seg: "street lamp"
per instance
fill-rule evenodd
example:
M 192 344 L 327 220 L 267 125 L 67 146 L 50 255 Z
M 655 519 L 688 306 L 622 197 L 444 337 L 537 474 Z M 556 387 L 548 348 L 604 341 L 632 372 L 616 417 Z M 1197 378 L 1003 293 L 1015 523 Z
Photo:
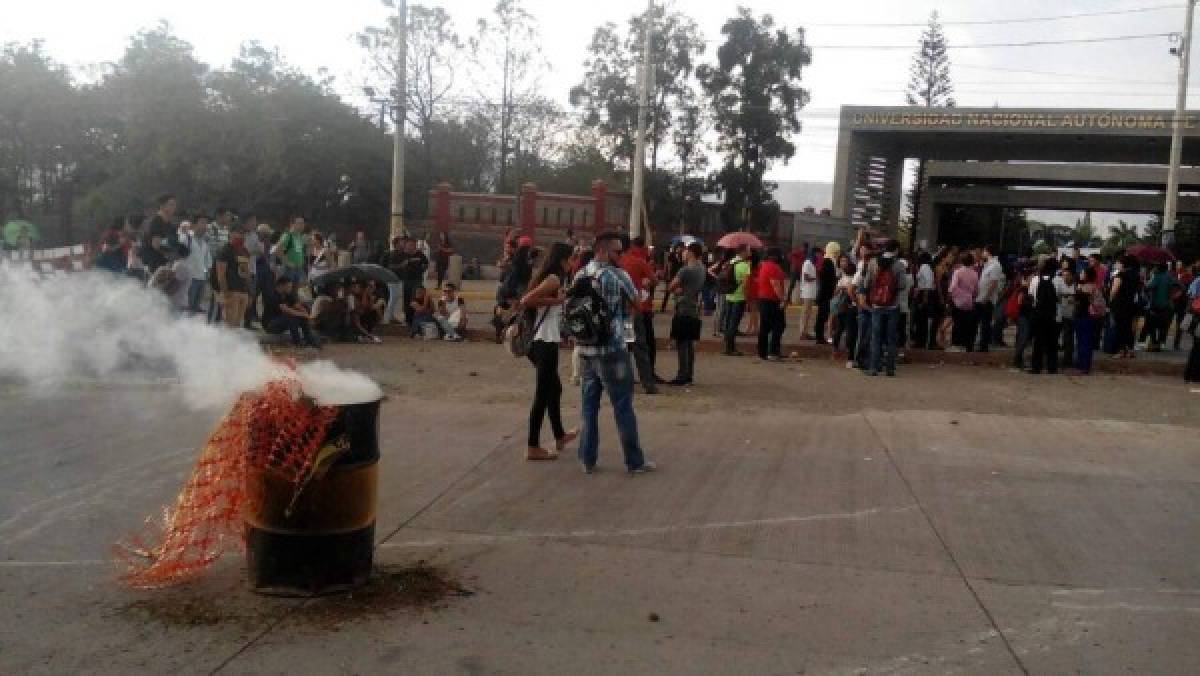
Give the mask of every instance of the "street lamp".
M 371 103 L 379 106 L 379 123 L 380 129 L 386 132 L 387 128 L 386 121 L 388 110 L 392 103 L 391 99 L 378 97 L 375 88 L 370 86 L 364 86 L 363 91 Z
M 1182 37 L 1172 34 L 1170 53 L 1179 60 L 1178 69 L 1177 97 L 1172 129 L 1172 138 L 1163 218 L 1162 245 L 1168 248 L 1174 244 L 1176 215 L 1179 186 L 1178 176 L 1183 144 L 1183 129 L 1185 122 L 1187 88 L 1191 51 L 1193 17 L 1196 0 L 1186 0 L 1186 15 L 1184 31 Z

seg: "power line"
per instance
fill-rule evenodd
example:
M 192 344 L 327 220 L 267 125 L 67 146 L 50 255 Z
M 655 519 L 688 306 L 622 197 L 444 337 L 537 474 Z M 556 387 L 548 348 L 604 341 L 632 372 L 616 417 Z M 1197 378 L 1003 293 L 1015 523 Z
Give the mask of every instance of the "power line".
M 1011 48 L 1062 45 L 1077 44 L 1087 44 L 1137 40 L 1167 37 L 1174 34 L 1168 32 L 1152 33 L 1057 40 L 1043 40 L 1019 42 L 997 43 L 985 43 L 954 45 L 946 45 L 945 48 L 954 50 L 1000 48 Z M 808 45 L 811 49 L 848 50 L 903 50 L 910 51 L 914 49 L 914 45 Z
M 1134 8 L 1034 17 L 947 21 L 939 21 L 944 26 L 997 25 L 1048 22 L 1085 18 L 1134 14 L 1174 9 L 1179 9 L 1178 4 L 1164 4 Z M 900 22 L 859 22 L 857 23 L 808 23 L 804 26 L 821 27 L 867 28 L 881 27 L 927 27 L 927 22 L 914 23 Z
M 1143 80 L 1131 80 L 1119 79 L 1092 73 L 1067 73 L 1052 71 L 1023 69 L 956 63 L 952 63 L 951 67 L 972 70 L 976 70 L 1015 73 L 1074 78 L 1081 78 L 1085 77 L 1099 81 L 1127 84 L 1141 84 L 1147 82 Z M 1173 84 L 1173 82 L 1166 82 L 1166 84 Z

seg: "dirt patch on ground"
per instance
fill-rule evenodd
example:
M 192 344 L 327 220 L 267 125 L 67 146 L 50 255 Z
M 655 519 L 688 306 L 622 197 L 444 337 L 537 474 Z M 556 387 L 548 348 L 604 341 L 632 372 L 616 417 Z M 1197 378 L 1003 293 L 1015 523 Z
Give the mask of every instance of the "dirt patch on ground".
M 294 615 L 295 621 L 323 628 L 333 628 L 346 622 L 364 618 L 376 618 L 407 609 L 434 609 L 443 607 L 448 599 L 466 597 L 473 595 L 445 572 L 422 563 L 409 567 L 381 567 L 376 569 L 371 578 L 365 585 L 350 592 L 318 598 L 305 603 Z
M 286 601 L 274 600 L 244 592 L 247 598 L 223 599 L 216 595 L 200 596 L 195 591 L 182 589 L 163 590 L 120 607 L 115 614 L 119 617 L 141 623 L 151 622 L 169 627 L 180 628 L 232 625 L 249 629 L 284 614 L 294 623 L 330 630 L 354 620 L 383 617 L 402 610 L 424 610 L 442 608 L 449 599 L 474 595 L 445 571 L 421 562 L 409 567 L 378 566 L 366 584 L 351 591 L 310 599 Z

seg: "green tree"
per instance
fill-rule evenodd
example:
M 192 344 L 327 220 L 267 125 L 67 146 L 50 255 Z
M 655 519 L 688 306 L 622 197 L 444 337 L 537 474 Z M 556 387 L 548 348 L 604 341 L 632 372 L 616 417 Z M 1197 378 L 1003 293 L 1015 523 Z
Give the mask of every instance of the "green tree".
M 509 159 L 514 153 L 519 138 L 514 133 L 520 118 L 535 110 L 545 99 L 539 94 L 540 78 L 547 65 L 538 46 L 541 41 L 537 20 L 522 7 L 520 0 L 497 0 L 491 17 L 478 20 L 476 33 L 469 41 L 473 62 L 473 76 L 481 114 L 491 121 L 496 148 L 495 185 L 496 192 L 508 192 L 510 188 L 508 177 Z
M 0 223 L 17 217 L 31 220 L 42 227 L 42 237 L 56 243 L 63 237 L 70 238 L 70 211 L 79 175 L 79 158 L 86 153 L 89 142 L 82 113 L 83 98 L 74 87 L 69 71 L 46 54 L 40 42 L 35 41 L 27 45 L 8 45 L 0 49 L 0 143 Z
M 714 115 L 714 127 L 719 139 L 717 149 L 725 158 L 712 180 L 723 196 L 723 218 L 726 226 L 736 229 L 747 225 L 765 226 L 777 210 L 770 193 L 773 186 L 764 181 L 764 174 L 776 160 L 789 160 L 796 153 L 791 137 L 801 131 L 799 112 L 809 100 L 809 94 L 801 85 L 802 70 L 811 63 L 811 50 L 806 46 L 803 29 L 792 31 L 777 25 L 770 14 L 757 18 L 747 8 L 738 9 L 738 16 L 727 21 L 721 29 L 726 41 L 718 48 L 716 65 L 701 66 L 698 75 Z
M 1084 217 L 1078 221 L 1075 227 L 1075 237 L 1074 241 L 1077 246 L 1084 247 L 1091 247 L 1097 236 L 1095 228 L 1092 222 L 1091 212 L 1086 212 Z
M 1162 241 L 1163 221 L 1160 215 L 1155 214 L 1148 219 L 1145 228 L 1145 232 L 1139 239 L 1141 243 L 1153 245 L 1160 245 Z
M 438 143 L 435 133 L 446 128 L 437 122 L 459 117 L 455 99 L 457 70 L 463 55 L 463 43 L 446 11 L 440 7 L 413 5 L 408 8 L 408 33 L 406 39 L 406 93 L 405 102 L 406 120 L 419 138 L 419 153 L 413 155 L 420 162 L 406 178 L 406 184 L 413 183 L 415 192 L 420 195 L 428 191 L 446 170 L 436 162 L 441 156 L 436 150 Z M 386 93 L 395 102 L 398 62 L 397 56 L 398 16 L 392 16 L 383 27 L 368 27 L 356 36 L 364 51 L 373 77 L 373 91 Z M 426 200 L 420 199 L 413 204 L 417 212 L 424 213 Z
M 911 106 L 931 107 L 951 107 L 955 105 L 946 39 L 936 11 L 931 13 L 927 27 L 921 37 L 917 52 L 912 57 L 909 82 L 905 93 L 906 103 Z M 925 160 L 919 157 L 916 165 L 913 184 L 910 190 L 908 201 L 909 211 L 909 221 L 914 227 L 918 226 L 921 199 L 925 178 Z
M 1123 220 L 1119 220 L 1117 226 L 1110 226 L 1109 231 L 1109 235 L 1106 239 L 1102 248 L 1102 252 L 1107 255 L 1114 255 L 1122 250 L 1139 243 L 1140 239 L 1137 228 Z
M 598 132 L 605 140 L 613 166 L 627 167 L 631 163 L 635 145 L 638 95 L 637 80 L 647 23 L 645 12 L 630 17 L 625 32 L 620 32 L 615 24 L 607 23 L 597 28 L 589 45 L 583 80 L 570 91 L 571 104 L 582 108 L 583 116 L 582 125 Z M 653 65 L 652 87 L 649 98 L 647 139 L 651 172 L 658 168 L 660 148 L 671 140 L 671 131 L 676 122 L 673 112 L 694 104 L 694 76 L 698 60 L 705 50 L 705 40 L 695 20 L 684 14 L 656 7 L 648 22 L 652 28 L 650 57 Z

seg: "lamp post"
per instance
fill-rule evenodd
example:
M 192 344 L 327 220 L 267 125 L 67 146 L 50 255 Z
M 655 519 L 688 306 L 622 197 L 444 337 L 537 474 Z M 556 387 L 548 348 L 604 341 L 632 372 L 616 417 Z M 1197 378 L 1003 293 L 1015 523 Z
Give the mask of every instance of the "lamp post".
M 1193 19 L 1196 0 L 1186 0 L 1186 15 L 1184 31 L 1181 42 L 1177 48 L 1172 48 L 1171 52 L 1179 58 L 1177 96 L 1172 128 L 1172 137 L 1162 231 L 1162 246 L 1167 247 L 1174 245 L 1176 216 L 1179 187 L 1179 168 L 1181 160 L 1183 137 L 1182 132 L 1185 121 L 1187 88 L 1189 73 Z
M 399 236 L 405 232 L 403 215 L 404 205 L 403 183 L 404 179 L 404 133 L 407 110 L 407 9 L 407 0 L 397 0 L 397 57 L 395 102 L 396 112 L 393 152 L 393 171 L 391 193 L 390 239 Z
M 644 202 L 644 169 L 648 98 L 653 67 L 651 59 L 653 14 L 654 10 L 654 0 L 648 0 L 643 29 L 643 49 L 638 84 L 639 88 L 638 99 L 637 130 L 633 168 L 632 195 L 630 225 L 630 237 L 642 236 L 642 209 Z

